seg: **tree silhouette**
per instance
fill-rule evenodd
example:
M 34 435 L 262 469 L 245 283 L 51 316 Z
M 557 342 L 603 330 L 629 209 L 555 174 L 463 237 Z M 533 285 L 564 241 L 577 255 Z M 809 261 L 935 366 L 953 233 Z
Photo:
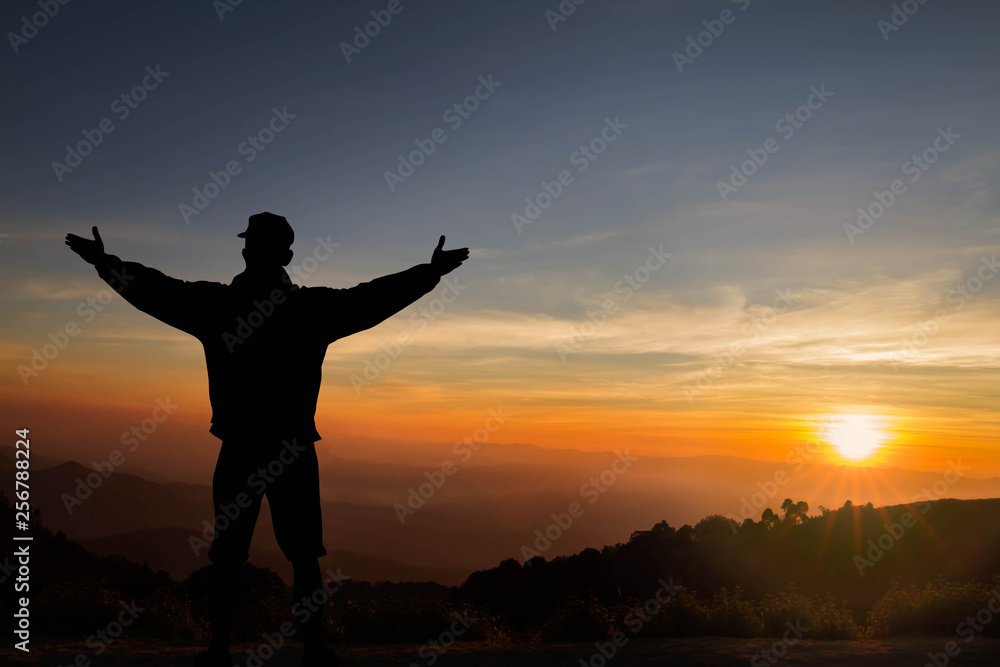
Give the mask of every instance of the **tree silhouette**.
M 805 501 L 794 502 L 791 498 L 786 498 L 781 507 L 785 511 L 784 519 L 784 523 L 789 524 L 794 524 L 803 522 L 807 517 L 809 506 Z

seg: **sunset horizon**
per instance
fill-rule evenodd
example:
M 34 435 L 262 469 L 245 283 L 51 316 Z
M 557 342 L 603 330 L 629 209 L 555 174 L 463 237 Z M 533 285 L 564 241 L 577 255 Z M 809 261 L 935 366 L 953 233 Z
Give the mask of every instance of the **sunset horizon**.
M 103 4 L 26 0 L 7 8 L 5 87 L 13 92 L 3 125 L 5 205 L 0 222 L 0 360 L 1 442 L 12 543 L 33 531 L 46 554 L 73 554 L 97 588 L 82 590 L 55 564 L 40 585 L 42 618 L 103 615 L 112 599 L 158 595 L 181 615 L 137 626 L 174 648 L 182 635 L 197 667 L 231 665 L 229 646 L 281 626 L 278 612 L 232 629 L 240 594 L 258 590 L 257 611 L 318 588 L 326 572 L 355 568 L 347 617 L 325 600 L 289 639 L 308 666 L 337 664 L 325 644 L 433 641 L 443 630 L 419 619 L 482 613 L 465 639 L 494 647 L 631 638 L 628 604 L 675 610 L 649 622 L 654 638 L 772 638 L 799 614 L 823 626 L 803 640 L 819 661 L 826 643 L 920 636 L 920 655 L 936 655 L 927 631 L 950 636 L 954 608 L 975 610 L 1000 577 L 991 522 L 1000 517 L 1000 146 L 996 32 L 1000 6 L 975 0 L 800 3 L 789 0 L 568 0 L 465 3 L 399 0 L 329 3 L 226 0 Z M 749 643 L 691 655 L 753 662 L 765 654 Z M 90 629 L 52 620 L 67 641 Z M 589 665 L 615 657 L 597 649 L 578 657 Z

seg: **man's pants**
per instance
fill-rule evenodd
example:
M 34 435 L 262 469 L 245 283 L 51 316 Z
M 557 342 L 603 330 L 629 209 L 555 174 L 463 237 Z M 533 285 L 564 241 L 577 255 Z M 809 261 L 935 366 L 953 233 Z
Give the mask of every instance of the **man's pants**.
M 327 553 L 323 545 L 319 485 L 318 463 L 314 443 L 300 444 L 294 439 L 277 444 L 270 442 L 261 443 L 248 439 L 223 441 L 213 480 L 213 501 L 215 508 L 215 531 L 209 557 L 213 563 L 240 564 L 248 560 L 251 541 L 263 496 L 267 495 L 276 539 L 285 557 L 293 562 L 319 558 Z

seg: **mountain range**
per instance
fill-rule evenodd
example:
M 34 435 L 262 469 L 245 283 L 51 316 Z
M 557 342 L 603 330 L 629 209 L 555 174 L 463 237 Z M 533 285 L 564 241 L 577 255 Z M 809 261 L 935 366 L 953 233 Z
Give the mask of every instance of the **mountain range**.
M 487 445 L 466 463 L 453 456 L 454 468 L 403 463 L 379 463 L 321 456 L 324 538 L 329 553 L 321 565 L 357 579 L 372 581 L 435 581 L 449 585 L 460 584 L 472 571 L 493 567 L 504 559 L 537 554 L 540 545 L 546 558 L 627 541 L 630 535 L 664 520 L 677 527 L 715 513 L 739 520 L 749 515 L 758 520 L 765 506 L 777 511 L 786 497 L 807 502 L 815 515 L 820 505 L 837 509 L 847 500 L 879 506 L 945 497 L 966 499 L 1000 497 L 1000 479 L 975 479 L 963 470 L 950 474 L 810 463 L 775 463 L 728 457 L 637 457 L 626 466 L 620 454 L 544 449 L 527 445 Z M 106 477 L 75 461 L 60 461 L 33 453 L 30 484 L 32 508 L 40 510 L 43 522 L 100 555 L 120 554 L 181 579 L 208 562 L 203 540 L 212 521 L 210 484 L 167 481 L 148 471 L 113 471 Z M 275 541 L 265 501 L 251 550 L 251 561 L 290 579 L 290 570 Z M 0 488 L 12 497 L 13 449 L 0 448 Z M 568 509 L 579 504 L 579 515 L 567 526 Z

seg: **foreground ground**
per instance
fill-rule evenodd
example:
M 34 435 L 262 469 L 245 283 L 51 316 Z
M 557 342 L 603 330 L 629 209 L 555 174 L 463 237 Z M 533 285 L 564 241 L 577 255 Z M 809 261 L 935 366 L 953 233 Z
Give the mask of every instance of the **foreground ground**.
M 790 648 L 777 664 L 790 667 L 919 667 L 932 662 L 927 653 L 940 653 L 953 637 L 934 638 L 899 638 L 887 640 L 845 641 L 802 641 Z M 745 665 L 773 644 L 773 640 L 755 640 L 722 638 L 648 639 L 634 638 L 608 664 L 615 667 L 657 665 L 713 667 Z M 29 656 L 7 649 L 0 651 L 0 663 L 71 667 L 80 653 L 85 652 L 90 665 L 144 667 L 182 667 L 191 663 L 196 647 L 170 647 L 154 644 L 134 644 L 112 647 L 98 658 L 80 644 L 48 647 L 35 646 Z M 442 667 L 508 667 L 580 667 L 582 659 L 586 664 L 595 653 L 594 643 L 501 646 L 470 643 L 455 645 L 433 663 Z M 345 647 L 340 652 L 342 666 L 385 666 L 422 667 L 432 665 L 430 656 L 420 657 L 417 646 L 387 646 L 383 647 Z M 1000 664 L 1000 639 L 975 638 L 970 644 L 959 638 L 960 655 L 943 662 L 945 655 L 938 656 L 938 667 L 951 663 L 963 667 L 991 666 Z M 298 647 L 287 647 L 263 662 L 253 661 L 250 666 L 290 667 L 300 664 Z M 234 652 L 234 663 L 240 667 L 247 665 L 248 654 Z M 604 662 L 596 658 L 591 664 L 598 667 Z M 756 660 L 757 665 L 773 663 Z

